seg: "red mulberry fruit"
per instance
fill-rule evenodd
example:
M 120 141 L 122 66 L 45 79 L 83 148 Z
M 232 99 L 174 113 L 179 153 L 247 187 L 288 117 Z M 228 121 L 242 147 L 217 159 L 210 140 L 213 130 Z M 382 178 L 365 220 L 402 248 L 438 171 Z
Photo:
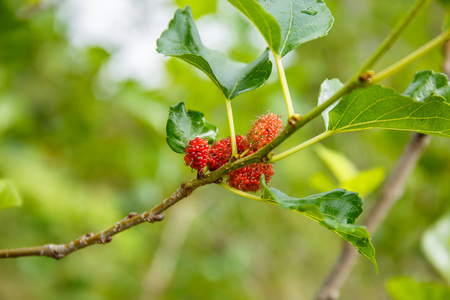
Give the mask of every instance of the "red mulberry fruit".
M 231 141 L 230 136 L 226 138 L 221 140 L 214 143 L 211 147 L 209 155 L 209 160 L 207 164 L 210 171 L 214 171 L 218 169 L 224 165 L 230 160 L 232 153 L 231 145 Z M 236 137 L 236 141 L 238 154 L 242 153 L 249 148 L 249 144 L 245 136 L 239 135 Z
M 248 192 L 253 192 L 261 189 L 260 180 L 263 173 L 267 184 L 269 182 L 274 173 L 272 164 L 254 163 L 234 171 L 230 173 L 227 181 L 230 186 L 237 189 Z
M 196 137 L 194 140 L 190 141 L 186 149 L 186 153 L 184 157 L 185 163 L 193 169 L 197 170 L 201 173 L 207 164 L 209 157 L 209 146 L 207 140 Z
M 261 148 L 268 143 L 278 136 L 279 133 L 282 128 L 282 122 L 279 116 L 273 113 L 269 113 L 261 117 L 255 122 L 250 130 L 247 135 L 248 142 L 249 142 L 252 149 L 256 151 Z

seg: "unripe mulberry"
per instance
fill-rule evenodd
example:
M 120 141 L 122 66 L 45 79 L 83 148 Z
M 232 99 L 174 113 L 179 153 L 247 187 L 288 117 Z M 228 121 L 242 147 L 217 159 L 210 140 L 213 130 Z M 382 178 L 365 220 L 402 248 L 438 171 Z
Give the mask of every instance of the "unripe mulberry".
M 232 153 L 231 141 L 230 136 L 226 138 L 221 140 L 214 143 L 211 147 L 209 154 L 209 160 L 207 164 L 210 171 L 214 171 L 218 169 L 224 165 L 230 160 Z M 239 135 L 236 138 L 237 150 L 238 154 L 242 153 L 249 148 L 249 144 L 245 136 Z
M 185 163 L 193 169 L 197 170 L 201 173 L 207 164 L 209 157 L 209 149 L 208 140 L 197 137 L 193 140 L 191 140 L 186 148 L 186 153 L 184 157 Z
M 254 163 L 234 171 L 230 173 L 227 182 L 230 186 L 243 191 L 248 192 L 253 192 L 261 189 L 260 180 L 262 174 L 264 174 L 266 183 L 268 183 L 273 175 L 273 164 Z
M 282 128 L 282 122 L 279 116 L 270 112 L 266 115 L 262 116 L 255 122 L 250 130 L 247 135 L 248 142 L 250 143 L 250 147 L 254 150 L 258 150 L 278 136 L 279 133 Z

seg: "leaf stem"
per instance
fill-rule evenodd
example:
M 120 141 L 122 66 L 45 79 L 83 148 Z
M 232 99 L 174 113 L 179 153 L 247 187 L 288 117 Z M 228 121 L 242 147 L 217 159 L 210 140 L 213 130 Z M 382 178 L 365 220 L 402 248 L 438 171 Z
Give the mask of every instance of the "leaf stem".
M 376 63 L 392 46 L 399 38 L 407 28 L 424 8 L 432 1 L 430 0 L 417 0 L 407 13 L 398 23 L 382 43 L 367 60 L 360 69 L 359 73 L 364 74 L 368 70 L 372 69 Z
M 284 96 L 287 109 L 288 113 L 288 119 L 294 115 L 295 114 L 291 98 L 287 81 L 284 69 L 282 63 L 281 58 L 282 57 L 274 52 L 273 52 L 276 64 L 281 85 Z
M 233 115 L 231 105 L 231 100 L 227 98 L 225 98 L 227 113 L 230 131 L 230 135 L 232 150 L 232 156 L 233 158 L 236 154 L 237 156 L 237 149 L 235 131 L 233 117 Z
M 310 121 L 319 115 L 330 106 L 335 102 L 340 99 L 340 98 L 354 89 L 363 85 L 364 84 L 358 81 L 350 81 L 332 96 L 327 100 L 320 105 L 315 107 L 309 112 L 305 115 L 304 115 L 302 119 L 295 127 L 298 129 L 302 127 L 308 123 Z
M 267 203 L 268 202 L 267 200 L 252 194 L 247 193 L 231 187 L 223 182 L 222 181 L 219 185 L 224 188 L 240 196 L 254 200 Z
M 303 143 L 292 148 L 277 155 L 273 156 L 273 157 L 270 161 L 270 163 L 272 163 L 285 158 L 286 157 L 291 155 L 318 142 L 334 134 L 334 132 L 330 131 L 326 131 L 314 137 Z
M 450 38 L 450 31 L 449 29 L 435 38 L 418 49 L 402 59 L 390 66 L 376 74 L 372 78 L 372 83 L 378 82 L 392 75 L 411 63 L 425 55 L 437 47 Z

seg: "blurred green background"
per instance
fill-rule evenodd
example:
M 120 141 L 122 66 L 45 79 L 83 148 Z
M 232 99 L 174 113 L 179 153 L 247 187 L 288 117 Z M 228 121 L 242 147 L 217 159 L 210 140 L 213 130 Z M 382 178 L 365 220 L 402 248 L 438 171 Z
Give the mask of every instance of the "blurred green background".
M 111 226 L 132 211 L 141 212 L 149 209 L 171 194 L 181 182 L 195 176 L 184 164 L 183 157 L 170 151 L 165 141 L 165 123 L 169 106 L 184 100 L 188 108 L 204 112 L 207 119 L 218 126 L 220 139 L 228 135 L 225 106 L 217 89 L 205 76 L 183 62 L 156 55 L 156 38 L 167 25 L 177 7 L 191 5 L 205 43 L 219 46 L 234 59 L 249 62 L 263 51 L 264 45 L 257 31 L 225 0 L 128 1 L 46 1 L 0 0 L 0 178 L 13 180 L 22 198 L 23 206 L 0 211 L 0 249 L 68 242 L 88 232 L 96 232 Z M 168 211 L 165 221 L 159 224 L 143 224 L 117 236 L 106 246 L 94 246 L 75 253 L 61 261 L 37 257 L 0 260 L 0 299 L 312 299 L 339 255 L 343 240 L 301 215 L 239 197 L 214 185 L 200 189 Z M 342 299 L 389 299 L 385 287 L 388 279 L 399 276 L 410 276 L 416 280 L 445 283 L 444 276 L 434 269 L 421 249 L 422 236 L 427 229 L 450 211 L 450 178 L 449 139 L 434 137 L 407 184 L 405 194 L 373 238 L 380 270 L 377 276 L 369 260 L 361 258 L 342 291 Z M 314 107 L 320 84 L 326 78 L 348 79 L 412 4 L 410 0 L 326 1 L 336 19 L 328 36 L 301 46 L 285 58 L 285 66 L 296 111 L 303 113 Z M 384 168 L 389 173 L 411 134 L 405 132 L 373 130 L 334 136 L 324 141 L 324 145 L 348 157 L 360 169 Z M 334 178 L 313 146 L 276 164 L 272 185 L 293 196 L 304 196 L 318 192 L 317 175 Z M 266 86 L 256 91 L 244 94 L 232 101 L 237 132 L 244 134 L 253 120 L 268 110 L 285 116 L 284 102 L 275 71 Z M 379 64 L 378 71 L 440 33 L 443 9 L 434 1 Z M 383 83 L 403 92 L 416 71 L 426 69 L 441 71 L 442 51 L 436 50 Z M 288 141 L 286 149 L 323 131 L 322 120 L 317 119 Z M 377 191 L 364 197 L 364 211 L 372 207 Z

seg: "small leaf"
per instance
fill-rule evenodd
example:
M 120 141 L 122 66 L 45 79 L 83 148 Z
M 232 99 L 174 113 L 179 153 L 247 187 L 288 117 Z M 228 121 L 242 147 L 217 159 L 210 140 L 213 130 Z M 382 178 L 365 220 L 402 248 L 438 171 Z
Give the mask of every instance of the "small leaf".
M 178 9 L 169 24 L 169 28 L 163 32 L 157 43 L 157 52 L 165 55 L 179 58 L 193 65 L 208 75 L 227 99 L 232 99 L 240 94 L 260 87 L 266 82 L 270 75 L 272 68 L 272 64 L 269 59 L 269 48 L 256 60 L 248 64 L 241 63 L 233 61 L 226 57 L 220 52 L 208 49 L 202 43 L 189 6 L 182 9 Z
M 263 188 L 263 198 L 279 205 L 280 207 L 298 212 L 314 220 L 324 227 L 338 234 L 345 240 L 351 243 L 358 251 L 369 259 L 374 265 L 378 273 L 378 267 L 375 258 L 375 250 L 370 241 L 370 235 L 365 226 L 354 225 L 355 219 L 362 213 L 362 199 L 354 192 L 349 192 L 342 189 L 337 189 L 329 192 L 313 195 L 303 198 L 294 198 L 289 196 L 274 188 L 267 188 L 263 176 L 260 183 Z
M 316 152 L 322 160 L 332 172 L 339 182 L 340 183 L 351 180 L 356 177 L 359 171 L 355 165 L 346 157 L 340 153 L 327 148 L 321 145 L 317 145 L 315 148 Z
M 252 21 L 262 34 L 269 46 L 274 52 L 282 57 L 303 43 L 313 40 L 326 35 L 332 26 L 334 19 L 330 11 L 322 0 L 280 0 L 276 1 L 266 0 L 246 0 L 242 1 L 232 0 L 228 1 L 241 11 Z M 279 23 L 277 27 L 274 21 L 274 19 Z M 280 38 L 280 30 L 281 32 L 281 41 Z
M 345 132 L 376 128 L 385 129 L 413 131 L 426 134 L 446 137 L 450 137 L 450 105 L 442 96 L 449 97 L 448 92 L 448 86 L 443 86 L 441 81 L 443 74 L 435 74 L 431 72 L 419 74 L 411 84 L 407 91 L 408 94 L 422 100 L 425 96 L 430 95 L 423 101 L 418 101 L 410 97 L 398 94 L 394 90 L 378 85 L 374 85 L 369 87 L 356 89 L 343 97 L 339 102 L 328 114 L 329 122 L 326 130 L 338 132 Z M 431 83 L 426 85 L 427 80 Z
M 405 277 L 398 277 L 390 280 L 387 285 L 387 289 L 390 295 L 393 300 L 445 300 L 450 299 L 450 288 L 446 286 L 436 283 L 428 282 L 430 283 L 419 283 L 415 281 L 411 278 Z
M 309 182 L 312 188 L 319 192 L 325 192 L 334 189 L 338 187 L 336 183 L 331 179 L 329 175 L 328 175 L 323 172 L 317 172 L 311 176 Z
M 450 87 L 447 76 L 441 73 L 435 73 L 430 70 L 424 70 L 416 73 L 411 83 L 403 95 L 410 97 L 418 101 L 424 101 L 433 94 L 442 96 L 446 99 L 450 99 Z
M 3 209 L 11 207 L 20 206 L 22 203 L 21 199 L 17 191 L 11 182 L 6 180 L 0 180 L 0 210 Z
M 318 102 L 318 106 L 320 105 L 329 99 L 336 93 L 345 85 L 338 80 L 340 79 L 326 79 L 321 85 L 319 93 Z M 329 112 L 340 102 L 338 101 L 337 101 L 322 112 L 322 116 L 324 119 L 326 130 L 328 130 L 329 124 Z
M 379 167 L 369 170 L 358 171 L 358 169 L 347 157 L 340 153 L 327 148 L 322 145 L 317 145 L 315 150 L 320 157 L 331 171 L 338 181 L 338 185 L 328 189 L 327 190 L 339 187 L 348 190 L 355 190 L 363 197 L 369 194 L 379 187 L 385 177 L 385 168 Z
M 450 285 L 450 214 L 447 214 L 442 217 L 433 225 L 427 229 L 422 238 L 421 245 L 422 251 L 424 252 L 425 256 L 430 263 L 442 276 Z
M 214 140 L 217 133 L 217 127 L 205 120 L 203 113 L 196 111 L 188 110 L 186 112 L 184 104 L 185 103 L 181 102 L 170 107 L 168 120 L 167 122 L 166 129 L 167 135 L 166 140 L 170 148 L 177 153 L 183 154 L 189 142 L 197 137 L 207 139 L 211 144 Z
M 229 4 L 230 3 L 242 12 L 258 29 L 267 42 L 270 49 L 272 49 L 276 54 L 280 48 L 281 42 L 281 30 L 280 26 L 277 21 L 270 13 L 266 12 L 263 8 L 257 1 L 253 0 L 228 0 Z
M 358 173 L 358 175 L 351 179 L 343 182 L 339 185 L 343 188 L 347 190 L 357 190 L 361 197 L 364 197 L 368 195 L 373 192 L 380 186 L 384 179 L 386 174 L 384 167 L 378 167 L 368 170 L 364 170 Z

